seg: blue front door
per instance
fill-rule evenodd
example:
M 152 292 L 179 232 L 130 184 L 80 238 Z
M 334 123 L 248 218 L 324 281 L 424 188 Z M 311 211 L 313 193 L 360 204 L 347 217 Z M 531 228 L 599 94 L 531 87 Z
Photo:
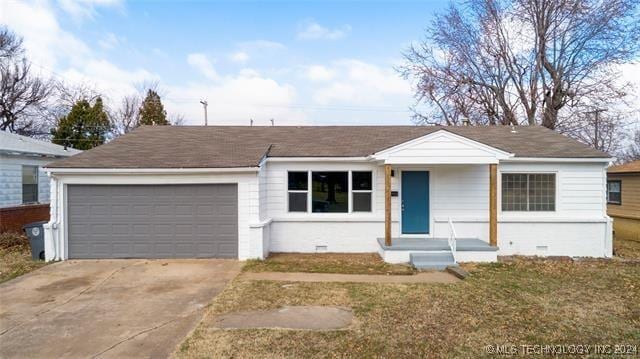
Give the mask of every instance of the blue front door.
M 405 234 L 429 234 L 429 171 L 402 171 L 401 189 L 402 233 Z

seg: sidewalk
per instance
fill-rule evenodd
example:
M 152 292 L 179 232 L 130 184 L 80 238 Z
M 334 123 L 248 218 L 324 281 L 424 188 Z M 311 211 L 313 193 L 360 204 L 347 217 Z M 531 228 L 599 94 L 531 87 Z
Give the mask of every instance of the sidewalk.
M 278 281 L 301 282 L 344 282 L 367 283 L 454 283 L 460 280 L 449 273 L 436 271 L 438 272 L 425 272 L 412 275 L 375 275 L 343 274 L 321 273 L 283 272 L 244 272 L 238 278 L 241 280 L 261 280 Z

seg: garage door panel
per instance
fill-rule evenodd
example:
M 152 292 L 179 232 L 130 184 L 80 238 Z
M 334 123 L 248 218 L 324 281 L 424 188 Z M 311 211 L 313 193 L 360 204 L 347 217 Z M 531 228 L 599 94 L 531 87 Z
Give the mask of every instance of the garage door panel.
M 69 258 L 177 258 L 212 257 L 237 258 L 238 234 L 237 184 L 203 184 L 201 185 L 69 185 L 67 189 L 68 204 L 69 242 Z

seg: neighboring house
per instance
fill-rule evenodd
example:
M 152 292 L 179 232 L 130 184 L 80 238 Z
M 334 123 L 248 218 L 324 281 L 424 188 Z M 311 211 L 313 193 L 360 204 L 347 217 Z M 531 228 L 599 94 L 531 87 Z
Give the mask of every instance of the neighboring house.
M 73 149 L 66 149 L 62 146 L 11 133 L 4 131 L 0 131 L 0 207 L 8 207 L 26 204 L 48 203 L 50 194 L 49 183 L 46 173 L 42 170 L 42 166 L 56 159 L 67 157 L 80 152 Z
M 542 127 L 328 126 L 306 127 L 160 126 L 142 127 L 107 144 L 46 166 L 52 177 L 52 220 L 46 227 L 47 259 L 142 257 L 146 258 L 183 257 L 264 258 L 271 252 L 378 252 L 387 262 L 405 262 L 437 266 L 457 261 L 495 261 L 497 255 L 519 255 L 607 257 L 612 255 L 611 221 L 606 212 L 606 169 L 610 160 L 607 155 Z
M 640 241 L 640 160 L 612 167 L 608 169 L 607 183 L 608 193 L 607 200 L 608 198 L 607 214 L 614 219 L 613 227 L 616 238 Z
M 35 221 L 48 219 L 49 208 L 45 204 L 49 203 L 50 190 L 49 186 L 50 180 L 42 169 L 43 165 L 57 159 L 67 157 L 80 152 L 72 149 L 66 149 L 62 146 L 3 131 L 0 132 L 0 231 L 20 231 L 23 224 Z

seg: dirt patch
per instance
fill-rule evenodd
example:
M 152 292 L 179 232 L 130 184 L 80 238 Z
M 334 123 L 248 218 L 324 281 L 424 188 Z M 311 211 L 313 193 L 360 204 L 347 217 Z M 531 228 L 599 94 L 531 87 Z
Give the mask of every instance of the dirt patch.
M 267 328 L 278 329 L 319 330 L 334 330 L 346 328 L 350 325 L 353 319 L 353 313 L 351 308 L 330 306 L 286 306 L 278 309 L 266 311 L 249 311 L 233 313 L 218 316 L 212 321 L 212 326 L 223 329 L 263 329 Z

